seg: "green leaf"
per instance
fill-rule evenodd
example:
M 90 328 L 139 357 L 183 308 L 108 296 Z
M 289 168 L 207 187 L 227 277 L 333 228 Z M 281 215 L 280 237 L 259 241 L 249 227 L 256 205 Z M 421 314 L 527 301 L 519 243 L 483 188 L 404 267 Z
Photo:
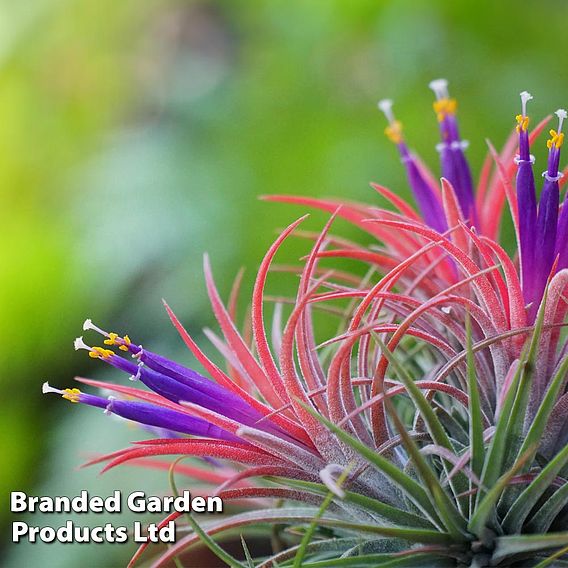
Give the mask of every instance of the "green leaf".
M 412 462 L 416 468 L 428 488 L 432 500 L 436 507 L 444 525 L 453 538 L 458 541 L 463 541 L 468 540 L 468 536 L 465 531 L 466 525 L 466 521 L 444 490 L 437 476 L 420 452 L 418 447 L 406 431 L 405 427 L 398 416 L 393 404 L 389 399 L 385 399 L 385 406 L 388 410 L 398 432 L 402 439 L 404 447 L 408 453 Z
M 401 539 L 414 543 L 437 544 L 455 544 L 455 539 L 450 534 L 434 530 L 380 526 L 375 524 L 367 524 L 326 518 L 317 520 L 323 526 L 336 527 L 341 528 L 359 533 L 366 533 Z
M 247 561 L 248 568 L 255 568 L 254 562 L 247 545 L 243 535 L 241 533 L 240 538 L 241 536 L 241 541 L 244 553 L 245 553 L 245 557 Z
M 470 520 L 468 527 L 470 531 L 477 535 L 483 541 L 489 520 L 495 513 L 495 506 L 503 491 L 507 486 L 512 478 L 516 475 L 518 471 L 523 465 L 528 457 L 528 455 L 520 458 L 509 471 L 500 478 L 481 500 L 477 505 L 474 513 Z
M 542 505 L 538 511 L 532 518 L 526 527 L 532 532 L 546 532 L 554 520 L 563 508 L 568 505 L 568 482 L 553 493 L 549 499 Z
M 528 468 L 533 459 L 527 452 L 520 452 L 527 408 L 532 389 L 535 365 L 544 322 L 544 318 L 547 299 L 547 290 L 545 290 L 539 309 L 526 358 L 522 358 L 520 363 L 521 375 L 514 402 L 507 422 L 504 458 L 504 463 L 507 468 L 524 454 L 525 458 L 525 464 Z M 533 452 L 536 452 L 536 447 L 533 447 Z
M 362 539 L 358 537 L 333 537 L 331 538 L 313 541 L 307 547 L 309 553 L 314 553 L 321 557 L 322 555 L 333 554 L 336 558 L 344 555 L 355 546 L 360 545 Z M 292 546 L 263 559 L 258 568 L 272 568 L 286 562 L 294 556 L 300 545 Z
M 246 568 L 246 566 L 233 557 L 212 539 L 201 527 L 189 512 L 185 516 L 196 534 L 200 537 L 201 541 L 220 559 L 226 563 L 231 568 Z M 175 480 L 175 466 L 187 456 L 183 456 L 173 462 L 169 470 L 169 481 L 173 494 L 177 497 L 179 494 Z
M 529 557 L 536 552 L 558 548 L 565 548 L 568 544 L 568 532 L 556 533 L 528 535 L 505 536 L 495 539 L 496 546 L 493 555 L 492 560 L 495 565 L 509 557 L 519 555 L 527 555 Z
M 524 348 L 519 364 L 501 408 L 494 433 L 485 462 L 481 478 L 481 487 L 492 487 L 502 472 L 503 464 L 509 461 L 508 457 L 515 451 L 519 442 L 524 422 L 524 416 L 530 392 L 530 384 L 532 380 L 532 372 L 543 325 L 547 295 L 546 291 L 539 309 L 535 326 L 528 349 Z M 480 503 L 484 492 L 480 487 L 476 502 L 476 508 Z M 530 462 L 530 454 L 524 453 L 527 457 L 526 462 Z
M 301 568 L 303 559 L 305 555 L 307 547 L 315 532 L 318 522 L 334 499 L 334 494 L 329 490 L 318 511 L 314 517 L 303 537 L 293 562 L 293 568 Z M 346 467 L 337 480 L 337 484 L 340 488 L 348 476 L 352 468 L 350 467 Z
M 508 391 L 502 404 L 500 412 L 492 438 L 485 459 L 481 477 L 481 484 L 478 490 L 475 505 L 476 510 L 485 494 L 483 488 L 491 488 L 496 482 L 502 472 L 502 467 L 507 441 L 507 426 L 508 420 L 515 398 L 521 376 L 521 365 L 519 365 L 512 380 Z
M 433 409 L 430 403 L 414 382 L 407 372 L 394 355 L 375 332 L 371 331 L 373 337 L 379 346 L 382 354 L 394 368 L 399 376 L 407 391 L 423 418 L 429 433 L 436 444 L 446 449 L 455 454 L 456 451 L 449 438 L 442 424 Z M 457 496 L 465 491 L 468 486 L 467 480 L 463 474 L 459 474 L 450 479 L 449 484 L 456 499 L 458 506 L 461 506 Z M 443 466 L 447 476 L 448 476 L 454 465 L 442 459 Z
M 562 361 L 545 394 L 527 434 L 524 442 L 519 451 L 519 455 L 525 453 L 529 447 L 539 443 L 559 395 L 560 391 L 564 384 L 568 370 L 568 355 Z M 533 452 L 536 453 L 538 445 Z
M 568 445 L 566 445 L 546 466 L 532 482 L 524 490 L 514 503 L 505 517 L 503 522 L 503 526 L 508 533 L 514 533 L 519 532 L 526 518 L 543 493 L 548 489 L 555 478 L 560 471 L 568 461 Z
M 420 553 L 398 557 L 392 554 L 382 554 L 371 554 L 352 557 L 330 559 L 303 564 L 302 568 L 331 568 L 337 566 L 346 566 L 352 568 L 367 568 L 371 567 L 394 568 L 402 567 L 415 568 L 418 566 L 436 566 L 436 568 L 455 566 L 455 560 L 441 557 L 440 555 Z
M 337 436 L 342 441 L 353 449 L 401 488 L 404 492 L 418 508 L 422 510 L 435 524 L 439 524 L 439 518 L 429 498 L 428 494 L 420 484 L 400 469 L 390 461 L 352 436 L 317 412 L 310 406 L 306 405 L 301 401 L 299 401 L 305 409 Z
M 382 354 L 395 369 L 397 373 L 413 401 L 425 420 L 426 425 L 435 443 L 455 453 L 455 450 L 443 427 L 428 401 L 420 389 L 415 385 L 414 381 L 400 364 L 397 359 L 380 338 L 377 333 L 372 331 L 371 334 L 381 349 Z
M 399 525 L 416 528 L 434 528 L 430 522 L 422 517 L 384 503 L 376 499 L 371 498 L 361 494 L 344 489 L 345 493 L 345 501 L 356 505 L 366 510 L 377 514 L 387 521 Z M 285 478 L 267 477 L 266 479 L 282 485 L 294 487 L 321 495 L 325 495 L 329 492 L 325 485 L 312 482 Z
M 556 561 L 561 557 L 567 554 L 568 554 L 568 546 L 567 546 L 547 558 L 535 566 L 534 568 L 544 568 L 547 566 L 549 566 L 552 562 Z

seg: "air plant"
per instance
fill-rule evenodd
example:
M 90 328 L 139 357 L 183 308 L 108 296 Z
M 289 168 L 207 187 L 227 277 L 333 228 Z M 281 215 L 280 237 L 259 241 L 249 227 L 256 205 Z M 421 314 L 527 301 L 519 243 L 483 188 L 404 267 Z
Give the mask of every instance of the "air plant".
M 441 184 L 408 146 L 388 100 L 378 103 L 388 120 L 386 134 L 398 148 L 419 211 L 388 188 L 373 183 L 373 188 L 392 205 L 392 210 L 358 203 L 274 195 L 266 199 L 327 210 L 332 216 L 320 234 L 298 231 L 304 216 L 280 233 L 261 263 L 251 297 L 249 332 L 238 332 L 235 314 L 238 280 L 227 307 L 220 298 L 207 257 L 205 261 L 205 283 L 223 338 L 208 332 L 227 366 L 227 371 L 207 357 L 166 304 L 166 310 L 175 328 L 207 376 L 151 352 L 127 337 L 104 331 L 87 319 L 83 329 L 102 335 L 104 347 L 91 347 L 80 337 L 75 347 L 127 374 L 146 389 L 79 378 L 86 385 L 114 392 L 110 399 L 44 384 L 44 392 L 57 392 L 70 401 L 95 406 L 159 432 L 158 437 L 92 460 L 91 464 L 105 462 L 104 471 L 124 463 L 165 468 L 213 485 L 209 490 L 242 508 L 226 517 L 200 521 L 171 514 L 188 532 L 152 563 L 163 567 L 202 540 L 230 566 L 524 566 L 568 566 L 568 344 L 563 328 L 567 309 L 568 263 L 568 208 L 558 206 L 563 177 L 558 168 L 566 111 L 558 110 L 559 127 L 550 131 L 548 164 L 538 200 L 530 147 L 545 128 L 551 116 L 529 131 L 528 94 L 523 91 L 516 129 L 499 153 L 491 145 L 475 189 L 456 118 L 457 102 L 449 96 L 446 80 L 431 82 L 440 132 Z M 270 340 L 265 319 L 265 284 L 279 250 L 294 232 L 313 244 L 300 269 L 296 298 L 277 300 Z M 221 547 L 223 532 L 273 525 L 280 547 L 272 556 L 253 559 L 244 542 L 245 561 L 232 557 Z M 339 216 L 377 240 L 370 248 L 331 234 L 329 229 Z M 517 252 L 511 257 L 497 240 L 506 201 L 516 232 Z M 320 314 L 340 320 L 340 332 L 322 340 L 318 325 Z M 362 262 L 369 270 L 363 277 L 336 268 L 343 258 Z M 285 326 L 281 326 L 284 303 L 290 304 Z M 131 561 L 133 565 L 144 551 L 143 546 Z

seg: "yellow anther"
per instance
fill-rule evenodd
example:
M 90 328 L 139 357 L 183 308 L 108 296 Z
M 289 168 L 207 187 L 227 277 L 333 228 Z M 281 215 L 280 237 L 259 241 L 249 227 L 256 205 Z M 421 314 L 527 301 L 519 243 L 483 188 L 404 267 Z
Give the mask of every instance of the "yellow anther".
M 551 150 L 554 145 L 557 150 L 562 146 L 564 138 L 564 133 L 560 132 L 560 133 L 556 132 L 553 128 L 549 132 L 551 138 L 547 142 L 547 148 Z
M 454 115 L 457 110 L 457 103 L 456 99 L 450 98 L 442 98 L 437 100 L 433 103 L 433 107 L 436 114 L 439 122 L 443 121 L 447 115 Z
M 403 140 L 402 131 L 402 122 L 395 120 L 390 124 L 386 127 L 384 131 L 389 140 L 396 144 L 400 144 Z
M 528 128 L 529 122 L 530 120 L 528 116 L 524 116 L 520 114 L 516 116 L 517 126 L 516 128 L 519 133 L 522 129 L 522 131 L 526 131 Z
M 63 392 L 62 397 L 63 398 L 70 401 L 70 402 L 77 403 L 79 402 L 79 396 L 81 392 L 78 388 L 74 388 L 72 389 L 68 388 L 61 391 Z
M 108 334 L 108 338 L 103 341 L 104 345 L 114 346 L 118 345 L 120 350 L 124 351 L 128 351 L 128 347 L 131 343 L 130 339 L 127 335 L 122 338 L 116 333 L 112 332 Z M 96 354 L 91 356 L 96 357 Z
M 89 353 L 90 358 L 107 358 L 114 355 L 116 354 L 111 350 L 99 347 L 93 347 Z
M 120 345 L 119 348 L 120 350 L 124 351 L 128 351 L 128 347 L 131 343 L 131 341 L 128 335 L 125 335 L 122 339 L 124 343 L 125 344 Z
M 116 345 L 116 339 L 119 337 L 118 334 L 111 332 L 109 335 L 108 339 L 104 340 L 104 342 L 103 343 L 107 345 Z

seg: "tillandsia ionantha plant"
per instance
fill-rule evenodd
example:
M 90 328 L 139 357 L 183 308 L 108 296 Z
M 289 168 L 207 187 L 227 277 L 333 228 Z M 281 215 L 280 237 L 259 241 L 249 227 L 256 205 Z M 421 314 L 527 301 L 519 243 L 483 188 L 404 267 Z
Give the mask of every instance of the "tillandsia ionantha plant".
M 382 185 L 371 186 L 393 207 L 285 196 L 267 198 L 328 211 L 332 217 L 319 234 L 298 230 L 302 217 L 280 233 L 259 266 L 244 333 L 238 331 L 235 314 L 239 281 L 225 306 L 217 290 L 207 257 L 204 264 L 206 285 L 223 337 L 208 332 L 228 370 L 208 358 L 166 304 L 166 309 L 177 331 L 208 377 L 163 357 L 125 337 L 104 331 L 87 319 L 83 329 L 102 335 L 104 347 L 92 347 L 79 337 L 74 346 L 127 374 L 146 389 L 79 378 L 85 385 L 114 392 L 109 399 L 72 389 L 58 390 L 44 384 L 44 392 L 56 392 L 69 401 L 101 408 L 157 432 L 157 437 L 93 460 L 90 464 L 106 462 L 105 471 L 122 463 L 175 470 L 177 474 L 212 485 L 208 490 L 239 506 L 232 515 L 199 521 L 175 513 L 166 520 L 176 519 L 188 531 L 153 563 L 154 568 L 165 566 L 202 539 L 230 566 L 523 566 L 568 566 L 568 342 L 563 328 L 568 304 L 568 208 L 558 206 L 563 177 L 558 168 L 566 112 L 559 109 L 557 130 L 550 130 L 548 162 L 538 200 L 530 147 L 546 127 L 550 116 L 530 130 L 527 104 L 532 95 L 523 92 L 515 129 L 500 153 L 491 146 L 475 187 L 458 129 L 455 100 L 449 97 L 446 80 L 430 83 L 436 97 L 434 108 L 440 130 L 441 183 L 408 147 L 389 100 L 378 103 L 388 120 L 386 134 L 397 147 L 419 210 Z M 299 286 L 294 300 L 265 297 L 265 286 L 275 255 L 293 233 L 305 237 L 312 248 L 299 269 Z M 243 532 L 251 525 L 272 526 L 280 547 L 272 556 L 253 559 L 243 540 L 246 560 L 239 560 L 222 549 L 223 532 Z M 377 240 L 369 248 L 329 233 L 334 218 L 342 217 Z M 517 249 L 511 257 L 498 242 L 501 217 L 507 201 L 515 228 Z M 338 318 L 340 332 L 321 341 L 317 327 L 321 317 Z M 339 268 L 344 258 L 367 264 L 365 277 Z M 268 327 L 264 307 L 270 301 L 276 302 L 272 324 Z M 141 548 L 131 562 L 140 560 Z

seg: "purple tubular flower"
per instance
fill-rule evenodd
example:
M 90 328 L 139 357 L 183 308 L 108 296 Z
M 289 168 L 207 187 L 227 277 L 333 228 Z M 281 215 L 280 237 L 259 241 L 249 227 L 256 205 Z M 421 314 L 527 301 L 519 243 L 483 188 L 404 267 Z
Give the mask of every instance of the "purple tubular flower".
M 474 226 L 478 226 L 478 221 L 474 198 L 472 174 L 464 152 L 467 147 L 468 143 L 460 138 L 456 116 L 457 104 L 456 100 L 449 97 L 447 80 L 443 79 L 433 80 L 429 85 L 436 95 L 436 100 L 433 105 L 439 122 L 442 142 L 436 146 L 440 156 L 442 174 L 453 186 L 461 208 L 464 215 Z
M 555 258 L 558 258 L 558 270 L 568 268 L 568 201 L 566 197 L 559 217 L 557 232 L 555 252 Z
M 154 392 L 175 403 L 188 402 L 213 411 L 242 424 L 288 438 L 290 437 L 269 419 L 264 419 L 263 415 L 234 393 L 194 371 L 132 343 L 127 335 L 123 338 L 114 333 L 110 334 L 93 325 L 88 319 L 83 326 L 85 330 L 93 329 L 108 338 L 104 340 L 105 345 L 117 346 L 123 351 L 129 352 L 139 362 L 135 363 L 119 356 L 109 349 L 92 348 L 85 344 L 81 338 L 75 339 L 75 349 L 86 349 L 92 357 L 99 358 L 116 368 L 129 374 L 132 380 L 139 380 Z
M 203 377 L 192 382 L 186 377 L 183 382 L 176 377 L 169 374 L 160 373 L 144 365 L 141 361 L 137 364 L 123 358 L 108 350 L 103 350 L 109 354 L 96 350 L 101 353 L 101 359 L 116 368 L 131 375 L 132 379 L 139 380 L 154 392 L 173 402 L 178 403 L 182 401 L 189 402 L 220 413 L 232 419 L 237 420 L 252 426 L 257 421 L 262 416 L 236 395 Z M 84 347 L 76 340 L 76 348 L 86 348 L 93 352 L 88 346 Z
M 111 398 L 107 399 L 102 397 L 82 393 L 78 388 L 61 390 L 53 388 L 46 382 L 42 389 L 44 393 L 53 392 L 72 402 L 85 404 L 103 409 L 107 413 L 111 413 L 121 417 L 144 425 L 188 435 L 215 438 L 221 440 L 236 442 L 243 442 L 240 438 L 198 417 L 191 416 L 180 412 L 148 403 L 135 401 L 128 401 Z
M 522 112 L 516 118 L 518 124 L 517 129 L 519 136 L 519 154 L 516 160 L 518 167 L 516 179 L 516 188 L 518 201 L 520 244 L 520 257 L 523 293 L 527 303 L 533 303 L 536 283 L 536 272 L 534 268 L 535 258 L 535 236 L 537 220 L 537 208 L 536 193 L 533 169 L 534 157 L 530 155 L 530 150 L 528 130 L 529 118 L 526 111 L 526 103 L 533 98 L 528 92 L 524 91 L 520 94 L 522 106 Z
M 442 205 L 439 198 L 421 172 L 415 160 L 404 141 L 402 134 L 402 126 L 400 122 L 395 119 L 392 109 L 392 101 L 388 99 L 384 99 L 378 103 L 378 107 L 385 115 L 389 123 L 385 131 L 389 139 L 396 144 L 407 173 L 408 181 L 422 215 L 427 224 L 438 232 L 442 233 L 446 231 L 448 227 Z
M 558 182 L 561 177 L 559 170 L 560 149 L 565 135 L 561 132 L 563 120 L 568 116 L 565 110 L 561 109 L 555 112 L 559 119 L 558 131 L 550 130 L 551 139 L 546 142 L 549 150 L 547 170 L 543 174 L 544 182 L 538 210 L 536 232 L 536 249 L 534 261 L 534 267 L 537 278 L 535 294 L 535 301 L 529 312 L 534 319 L 547 282 L 554 263 L 557 244 L 557 234 L 559 199 L 559 186 Z
M 555 247 L 554 258 L 558 258 L 558 270 L 568 268 L 568 249 L 567 245 L 568 241 L 568 200 L 565 198 L 558 222 Z M 560 131 L 560 126 L 558 133 L 555 133 L 557 137 L 560 137 L 560 145 L 562 144 L 564 135 Z M 559 115 L 560 120 L 566 117 L 566 113 Z M 554 139 L 553 131 L 551 131 L 551 134 Z M 562 174 L 557 174 L 558 179 Z M 557 170 L 558 168 L 558 164 L 556 164 Z
M 428 225 L 441 233 L 447 231 L 447 224 L 445 215 L 439 199 L 429 184 L 420 172 L 414 159 L 411 155 L 405 143 L 403 142 L 398 145 L 402 160 L 405 165 L 409 182 L 414 194 L 421 212 Z

